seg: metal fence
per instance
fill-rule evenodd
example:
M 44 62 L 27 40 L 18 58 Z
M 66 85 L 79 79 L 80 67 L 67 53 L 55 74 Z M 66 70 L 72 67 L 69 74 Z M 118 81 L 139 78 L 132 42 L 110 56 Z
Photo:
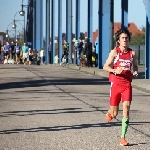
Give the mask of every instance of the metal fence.
M 145 45 L 132 45 L 128 46 L 133 50 L 136 51 L 138 59 L 138 64 L 141 65 L 145 65 Z

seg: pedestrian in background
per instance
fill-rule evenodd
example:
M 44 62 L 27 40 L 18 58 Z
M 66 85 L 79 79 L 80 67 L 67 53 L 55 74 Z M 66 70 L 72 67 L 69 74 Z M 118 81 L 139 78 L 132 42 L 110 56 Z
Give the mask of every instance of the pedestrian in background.
M 98 37 L 97 37 L 95 42 L 94 43 L 95 54 L 96 58 L 95 63 L 95 67 L 99 66 L 98 65 Z
M 40 51 L 40 53 L 41 65 L 43 65 L 45 60 L 45 54 L 44 49 L 43 47 Z
M 81 37 L 80 36 L 78 42 L 76 46 L 77 54 L 77 66 L 80 66 L 81 65 L 80 58 L 83 51 L 83 42 Z
M 49 64 L 51 64 L 51 41 L 48 47 L 49 60 Z
M 89 38 L 86 38 L 85 41 L 85 52 L 87 60 L 87 65 L 88 67 L 92 67 L 92 44 L 89 40 Z

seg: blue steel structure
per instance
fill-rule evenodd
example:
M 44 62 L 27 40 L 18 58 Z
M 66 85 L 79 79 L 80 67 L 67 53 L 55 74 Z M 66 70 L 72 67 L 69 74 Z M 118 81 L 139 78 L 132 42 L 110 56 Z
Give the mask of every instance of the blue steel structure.
M 93 0 L 88 0 L 88 5 L 87 18 L 88 18 L 87 21 L 88 19 L 87 25 L 87 29 L 88 37 L 90 40 L 90 42 L 92 42 L 93 36 L 93 25 L 92 27 L 93 21 Z
M 76 16 L 75 29 L 75 35 L 76 41 L 80 36 L 80 0 L 76 0 L 76 8 L 75 13 L 76 11 Z M 74 54 L 74 64 L 77 64 L 77 51 L 75 51 Z
M 71 8 L 72 2 L 72 0 L 66 0 L 66 39 L 69 44 L 69 51 L 71 55 L 72 51 L 72 28 L 71 30 L 72 26 L 71 28 L 72 22 L 71 23 L 72 17 L 71 19 L 72 15 L 71 17 L 72 12 L 71 14 L 72 9 L 71 11 L 72 6 Z
M 33 24 L 32 27 L 33 25 L 33 30 L 29 31 L 29 32 L 33 33 L 33 43 L 32 41 L 33 45 L 32 43 L 33 49 L 36 49 L 36 0 L 31 1 L 33 2 L 33 20 L 31 20 Z M 30 8 L 30 5 L 29 6 Z
M 58 57 L 61 58 L 62 54 L 62 44 L 60 44 L 62 41 L 62 0 L 58 0 Z M 61 59 L 59 59 L 59 64 L 61 61 Z
M 51 0 L 51 50 L 52 48 L 51 55 L 51 59 L 52 65 L 54 63 L 55 49 L 55 0 Z
M 36 21 L 35 19 L 36 31 L 35 30 L 36 33 L 36 38 L 35 45 L 37 50 L 41 50 L 39 49 L 43 48 L 43 0 L 36 0 L 36 15 L 35 13 L 36 16 L 35 17 Z
M 145 77 L 146 79 L 150 79 L 150 0 L 144 0 L 144 2 L 146 9 L 146 38 L 145 53 Z
M 110 50 L 110 46 L 108 41 L 110 41 L 110 33 L 109 35 L 110 29 L 109 31 L 110 23 L 110 0 L 99 0 L 98 18 L 98 45 L 99 49 L 98 56 L 98 67 L 99 69 L 103 68 L 103 66 L 108 56 L 108 54 Z
M 122 28 L 127 29 L 128 27 L 128 0 L 123 0 L 121 1 L 122 15 L 122 19 L 121 17 L 122 21 Z
M 33 31 L 33 1 L 30 0 L 28 4 L 27 11 L 27 18 L 26 33 L 26 39 L 25 37 L 26 41 L 24 42 L 27 42 L 28 46 L 32 48 L 33 48 L 33 32 L 30 31 Z
M 99 42 L 98 69 L 102 69 L 103 66 L 110 50 L 110 41 L 113 37 L 110 37 L 110 9 L 112 4 L 113 4 L 112 0 L 99 0 L 98 3 L 99 10 L 98 11 L 98 32 L 99 30 L 98 36 Z M 31 17 L 29 17 L 29 23 L 30 21 L 31 25 L 33 20 L 33 47 L 39 49 L 44 46 L 43 45 L 43 23 L 42 19 L 43 13 L 43 1 L 45 0 L 29 0 L 29 1 L 31 5 L 31 1 L 33 1 L 33 19 L 31 22 Z M 145 50 L 146 54 L 145 56 L 146 60 L 145 71 L 145 77 L 146 79 L 150 79 L 150 0 L 143 0 L 147 12 L 146 17 L 146 46 Z M 47 32 L 49 29 L 50 29 L 51 33 L 52 53 L 52 63 L 54 63 L 55 49 L 55 13 L 55 0 L 50 0 L 51 2 L 51 29 L 49 28 L 47 26 Z M 69 44 L 69 46 L 72 41 L 71 30 L 72 23 L 71 25 L 71 4 L 72 4 L 70 0 L 66 0 L 66 37 Z M 128 0 L 121 0 L 121 10 L 122 8 L 121 20 L 122 28 L 128 28 Z M 87 17 L 88 23 L 88 37 L 91 38 L 91 42 L 92 40 L 92 16 L 93 16 L 92 12 L 93 6 L 92 7 L 93 1 L 94 0 L 87 0 L 88 4 L 88 13 Z M 76 15 L 75 30 L 76 40 L 80 35 L 80 0 L 75 0 L 76 6 L 76 12 L 75 10 Z M 58 34 L 59 36 L 58 39 L 60 43 L 62 39 L 62 0 L 58 0 Z M 61 51 L 61 47 L 59 42 L 59 57 L 60 59 Z M 29 32 L 27 32 L 27 36 L 29 36 Z M 48 40 L 49 35 L 46 35 Z M 48 9 L 47 5 L 46 8 Z M 76 63 L 76 61 L 73 62 Z
M 46 64 L 52 63 L 50 62 L 49 61 L 49 55 L 48 50 L 50 42 L 50 0 L 46 0 L 46 34 L 45 32 L 46 38 L 46 54 L 45 52 L 46 56 Z

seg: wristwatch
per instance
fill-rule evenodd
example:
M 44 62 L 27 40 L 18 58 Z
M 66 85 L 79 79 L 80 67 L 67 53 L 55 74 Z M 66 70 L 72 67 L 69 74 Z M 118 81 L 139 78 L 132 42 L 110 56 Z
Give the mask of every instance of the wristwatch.
M 114 75 L 116 75 L 115 69 L 113 72 Z

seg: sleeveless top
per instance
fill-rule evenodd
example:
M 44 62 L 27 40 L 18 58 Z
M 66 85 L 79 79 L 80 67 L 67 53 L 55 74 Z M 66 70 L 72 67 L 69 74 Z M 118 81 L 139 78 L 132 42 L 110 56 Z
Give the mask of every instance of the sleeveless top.
M 113 73 L 109 73 L 109 81 L 115 83 L 119 84 L 120 83 L 128 83 L 132 82 L 132 74 L 131 69 L 133 60 L 132 49 L 128 48 L 126 52 L 122 52 L 119 47 L 120 46 L 116 47 L 117 55 L 114 60 L 113 63 L 113 68 L 116 69 L 119 67 L 121 67 L 123 70 L 121 74 L 116 74 L 116 75 Z

